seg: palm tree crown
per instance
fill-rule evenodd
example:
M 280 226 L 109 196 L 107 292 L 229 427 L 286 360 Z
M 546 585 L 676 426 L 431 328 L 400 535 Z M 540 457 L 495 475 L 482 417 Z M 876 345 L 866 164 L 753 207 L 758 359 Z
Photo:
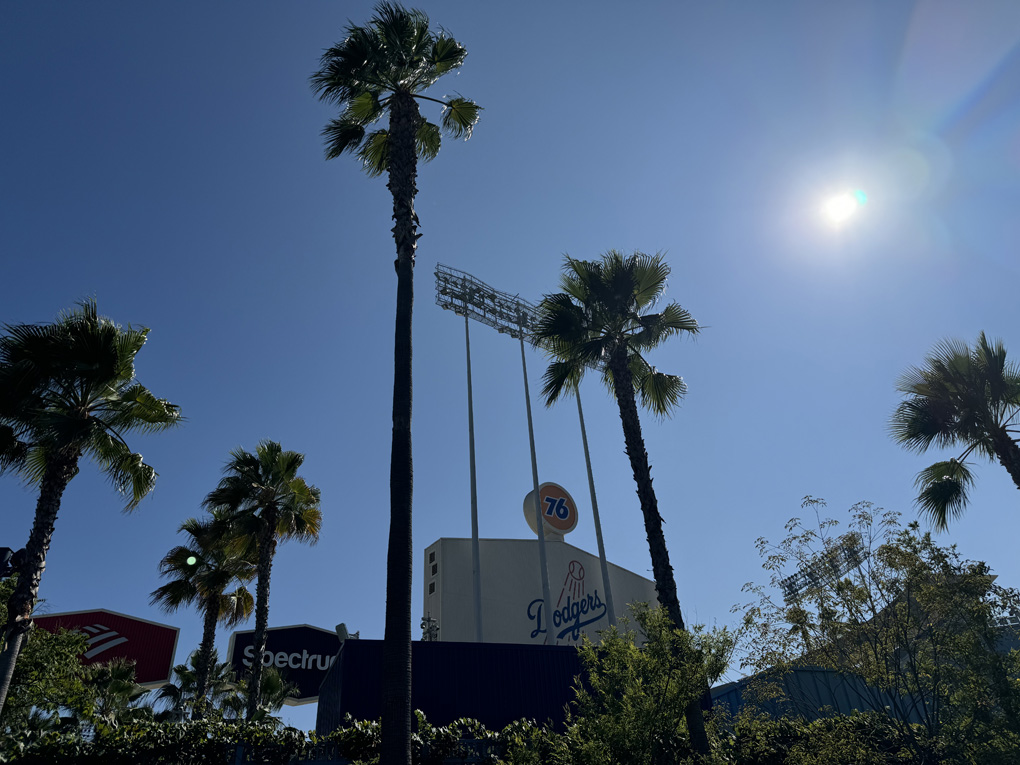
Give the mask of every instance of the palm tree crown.
M 153 488 L 157 474 L 125 443 L 124 436 L 132 431 L 157 432 L 181 424 L 180 408 L 154 396 L 135 378 L 134 359 L 147 340 L 148 328 L 120 327 L 107 318 L 98 315 L 95 301 L 89 299 L 51 325 L 5 325 L 6 334 L 0 340 L 0 419 L 8 454 L 16 453 L 13 443 L 21 444 L 25 456 L 18 467 L 30 481 L 41 484 L 48 468 L 61 458 L 90 456 L 118 491 L 128 496 L 128 509 L 133 509 Z
M 127 499 L 131 510 L 153 489 L 157 472 L 126 444 L 125 435 L 134 432 L 159 432 L 181 423 L 180 408 L 151 394 L 135 377 L 134 360 L 147 339 L 148 329 L 119 326 L 97 313 L 96 301 L 88 299 L 50 325 L 5 325 L 6 334 L 0 338 L 0 469 L 15 469 L 40 488 L 34 523 L 27 543 L 17 586 L 9 604 L 4 647 L 0 659 L 0 708 L 1 712 L 22 639 L 29 626 L 64 489 L 77 472 L 80 458 L 87 455 Z
M 661 254 L 651 255 L 638 252 L 628 256 L 611 249 L 598 261 L 582 261 L 567 257 L 561 284 L 562 293 L 545 296 L 540 306 L 539 321 L 533 336 L 536 343 L 549 351 L 555 358 L 545 373 L 543 391 L 547 404 L 554 403 L 566 389 L 575 387 L 588 368 L 599 370 L 610 391 L 614 390 L 614 373 L 629 372 L 631 382 L 643 405 L 659 416 L 668 415 L 686 392 L 686 385 L 681 377 L 660 372 L 648 363 L 642 355 L 677 333 L 698 334 L 700 327 L 688 312 L 675 302 L 670 302 L 657 313 L 649 313 L 661 300 L 670 271 Z
M 254 599 L 243 583 L 255 579 L 256 567 L 252 556 L 244 557 L 236 555 L 227 549 L 227 539 L 216 531 L 225 519 L 215 518 L 207 521 L 190 518 L 181 525 L 180 531 L 190 536 L 189 543 L 172 548 L 159 564 L 160 575 L 168 581 L 153 592 L 150 602 L 170 613 L 185 605 L 197 604 L 203 616 L 203 635 L 199 649 L 195 655 L 195 688 L 194 701 L 200 715 L 209 687 L 209 677 L 215 663 L 215 627 L 218 622 L 231 627 L 249 618 L 254 608 Z M 238 587 L 229 590 L 236 582 Z
M 347 152 L 357 154 L 369 176 L 377 176 L 388 170 L 392 145 L 390 129 L 378 129 L 368 133 L 367 128 L 411 98 L 436 102 L 443 106 L 440 125 L 419 117 L 412 126 L 417 158 L 429 161 L 439 153 L 442 132 L 456 138 L 468 138 L 479 118 L 480 106 L 463 97 L 436 99 L 422 94 L 444 75 L 460 68 L 467 54 L 465 48 L 443 32 L 435 33 L 429 29 L 429 19 L 425 13 L 392 3 L 382 3 L 376 7 L 376 15 L 363 27 L 348 25 L 346 40 L 327 49 L 321 58 L 320 69 L 310 78 L 313 88 L 321 99 L 342 108 L 340 116 L 330 121 L 322 133 L 326 143 L 327 158 L 335 158 Z
M 965 460 L 973 453 L 999 461 L 1020 489 L 1020 448 L 1017 444 L 1015 420 L 1020 409 L 1020 367 L 1006 360 L 1006 351 L 1001 341 L 989 342 L 983 331 L 972 348 L 962 341 L 950 339 L 940 342 L 926 358 L 923 366 L 909 368 L 897 382 L 897 389 L 907 398 L 898 405 L 891 419 L 890 428 L 892 438 L 909 450 L 924 454 L 929 448 L 964 447 L 960 456 L 933 464 L 919 473 L 916 480 L 919 510 L 930 517 L 938 528 L 945 529 L 949 520 L 962 514 L 968 500 L 967 491 L 974 481 L 973 473 Z
M 317 541 L 322 520 L 319 490 L 296 474 L 305 459 L 301 453 L 283 450 L 279 443 L 267 440 L 259 443 L 254 454 L 239 448 L 232 452 L 219 485 L 204 499 L 204 506 L 220 518 L 215 525 L 231 538 L 231 550 L 241 556 L 254 556 L 257 561 L 256 619 L 254 640 L 255 656 L 260 658 L 265 650 L 268 630 L 269 598 L 271 570 L 278 541 L 292 538 L 313 544 Z M 253 719 L 259 703 L 258 690 L 261 686 L 262 662 L 257 660 L 252 662 L 248 687 L 256 691 L 249 696 L 247 719 Z

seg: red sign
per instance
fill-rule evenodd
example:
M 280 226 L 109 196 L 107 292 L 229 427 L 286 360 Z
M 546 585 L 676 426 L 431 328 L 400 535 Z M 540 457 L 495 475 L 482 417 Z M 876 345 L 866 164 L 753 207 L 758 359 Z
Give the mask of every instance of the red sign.
M 82 633 L 87 636 L 88 648 L 81 658 L 84 664 L 104 663 L 114 658 L 125 658 L 136 662 L 136 682 L 142 685 L 159 685 L 168 682 L 171 673 L 179 630 L 174 627 L 102 609 L 88 611 L 70 612 L 34 617 L 33 622 L 38 627 L 54 633 L 61 628 Z

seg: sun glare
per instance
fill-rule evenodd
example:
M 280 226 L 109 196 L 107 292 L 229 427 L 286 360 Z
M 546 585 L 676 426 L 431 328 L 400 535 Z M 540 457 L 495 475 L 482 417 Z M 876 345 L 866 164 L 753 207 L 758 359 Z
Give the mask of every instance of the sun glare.
M 834 226 L 840 226 L 854 216 L 867 202 L 867 195 L 860 189 L 841 193 L 828 199 L 822 206 L 822 215 Z

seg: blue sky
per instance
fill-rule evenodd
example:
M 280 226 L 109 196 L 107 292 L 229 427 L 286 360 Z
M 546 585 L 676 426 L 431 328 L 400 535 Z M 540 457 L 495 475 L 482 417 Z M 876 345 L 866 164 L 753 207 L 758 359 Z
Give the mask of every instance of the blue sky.
M 886 435 L 898 375 L 946 335 L 972 341 L 982 329 L 1020 355 L 1016 300 L 1020 188 L 1020 9 L 1014 2 L 946 3 L 523 3 L 502 4 L 423 2 L 421 7 L 470 51 L 462 71 L 436 84 L 435 95 L 459 92 L 486 107 L 470 142 L 446 141 L 438 158 L 420 171 L 415 326 L 415 548 L 469 532 L 463 326 L 433 304 L 433 269 L 440 261 L 532 301 L 555 289 L 564 253 L 590 259 L 609 248 L 665 252 L 673 270 L 668 292 L 706 327 L 698 339 L 671 342 L 652 359 L 660 368 L 684 375 L 690 390 L 682 409 L 668 422 L 645 421 L 645 434 L 683 607 L 690 620 L 727 625 L 744 582 L 765 579 L 753 546 L 757 536 L 777 538 L 805 494 L 826 498 L 833 515 L 865 498 L 913 519 L 913 476 L 937 457 L 902 452 Z M 198 643 L 201 620 L 191 611 L 168 617 L 148 606 L 159 558 L 178 541 L 176 529 L 214 486 L 230 450 L 269 438 L 307 455 L 303 475 L 322 490 L 325 521 L 318 546 L 283 545 L 273 571 L 271 622 L 331 627 L 342 620 L 365 637 L 382 637 L 395 286 L 389 191 L 348 158 L 325 162 L 318 132 L 331 115 L 306 84 L 322 51 L 372 14 L 370 2 L 169 4 L 9 2 L 0 6 L 0 138 L 5 148 L 0 166 L 0 322 L 44 322 L 87 295 L 115 320 L 152 328 L 137 369 L 144 384 L 182 406 L 188 422 L 174 433 L 137 439 L 137 448 L 161 474 L 155 493 L 130 515 L 89 465 L 66 492 L 41 591 L 51 612 L 103 607 L 180 626 L 179 661 Z M 490 537 L 524 537 L 521 502 L 531 483 L 518 348 L 507 338 L 478 325 L 473 334 L 481 534 Z M 641 574 L 651 568 L 617 413 L 593 379 L 583 389 L 609 558 Z M 988 560 L 1005 585 L 1018 585 L 1016 490 L 998 465 L 981 465 L 970 511 L 947 535 L 966 557 Z M 535 412 L 541 478 L 567 485 L 581 505 L 582 519 L 570 542 L 594 551 L 576 417 L 570 403 Z M 34 494 L 7 476 L 0 480 L 6 546 L 23 546 L 34 511 Z M 866 189 L 870 202 L 838 231 L 818 214 L 828 195 L 850 188 Z M 287 710 L 288 721 L 312 728 L 314 712 Z M 528 351 L 532 385 L 537 386 L 544 359 Z

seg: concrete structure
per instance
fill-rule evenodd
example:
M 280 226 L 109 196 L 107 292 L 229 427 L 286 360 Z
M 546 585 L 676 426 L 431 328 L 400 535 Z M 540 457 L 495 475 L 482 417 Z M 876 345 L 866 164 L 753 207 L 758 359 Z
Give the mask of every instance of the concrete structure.
M 544 606 L 540 574 L 538 540 L 481 539 L 480 547 L 483 630 L 485 642 L 542 645 L 551 626 L 550 645 L 576 645 L 584 634 L 597 640 L 597 631 L 605 629 L 609 624 L 598 557 L 562 541 L 549 540 L 546 544 L 550 581 L 551 609 Z M 423 615 L 438 620 L 440 641 L 472 642 L 475 635 L 472 584 L 471 539 L 441 538 L 425 550 Z M 626 614 L 621 605 L 636 602 L 657 603 L 653 581 L 610 563 L 607 568 L 620 617 Z

